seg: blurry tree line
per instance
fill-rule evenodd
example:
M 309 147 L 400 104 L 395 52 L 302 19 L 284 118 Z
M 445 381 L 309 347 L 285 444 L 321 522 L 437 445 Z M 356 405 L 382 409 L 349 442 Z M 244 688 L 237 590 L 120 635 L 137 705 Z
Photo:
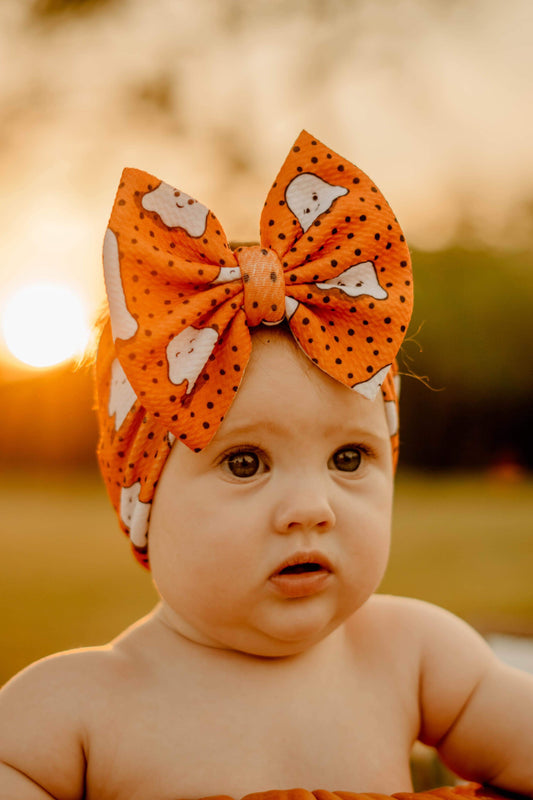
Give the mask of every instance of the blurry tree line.
M 531 343 L 533 332 L 533 256 L 532 252 L 494 253 L 457 248 L 437 253 L 414 252 L 415 302 L 413 319 L 400 359 L 404 372 L 413 371 L 427 382 L 405 377 L 402 384 L 402 460 L 412 466 L 436 469 L 463 468 L 489 468 L 510 463 L 533 469 L 533 427 L 532 422 L 533 366 Z
M 434 470 L 494 468 L 509 463 L 533 470 L 533 427 L 532 423 L 533 369 L 530 350 L 533 331 L 533 254 L 479 252 L 462 248 L 435 253 L 412 252 L 415 280 L 415 313 L 399 359 L 403 375 L 401 398 L 401 465 Z M 65 366 L 0 386 L 0 465 L 39 465 L 94 465 L 97 436 L 91 371 L 86 369 L 76 372 Z

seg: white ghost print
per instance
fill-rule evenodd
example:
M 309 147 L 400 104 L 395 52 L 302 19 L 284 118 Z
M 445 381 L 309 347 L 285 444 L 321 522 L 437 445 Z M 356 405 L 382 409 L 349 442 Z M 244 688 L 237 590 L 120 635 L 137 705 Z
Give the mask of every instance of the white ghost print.
M 148 524 L 151 507 L 151 503 L 145 503 L 139 500 L 139 496 L 141 485 L 140 480 L 128 487 L 121 488 L 120 511 L 120 517 L 129 530 L 130 539 L 134 545 L 140 548 L 145 547 L 147 543 Z
M 393 401 L 385 401 L 385 410 L 388 427 L 390 436 L 395 435 L 398 431 L 398 413 L 396 403 Z
M 125 374 L 123 369 L 118 359 L 116 359 L 112 362 L 111 369 L 111 382 L 108 406 L 108 412 L 109 416 L 115 415 L 115 430 L 118 431 L 135 402 L 137 398 L 135 393 Z
M 399 399 L 400 395 L 401 385 L 401 381 L 400 374 L 396 373 L 393 378 L 394 385 L 397 398 Z
M 182 331 L 169 342 L 166 352 L 169 369 L 169 380 L 176 385 L 182 384 L 183 380 L 188 380 L 187 395 L 191 392 L 200 373 L 212 352 L 218 339 L 218 334 L 211 326 L 200 330 L 190 326 Z
M 285 299 L 285 314 L 288 321 L 294 314 L 298 308 L 299 302 L 292 297 L 286 296 Z
M 205 233 L 207 216 L 210 210 L 188 195 L 175 189 L 163 181 L 158 188 L 144 195 L 142 199 L 142 205 L 146 210 L 156 212 L 167 227 L 172 228 L 177 227 L 182 228 L 192 237 L 200 237 Z
M 292 180 L 286 188 L 286 201 L 289 208 L 296 217 L 305 232 L 321 214 L 328 210 L 337 198 L 348 193 L 348 189 L 342 186 L 329 184 L 318 176 L 310 173 L 302 173 Z
M 241 272 L 240 267 L 221 267 L 218 275 L 216 279 L 212 281 L 212 284 L 218 284 L 232 281 L 241 277 Z
M 114 342 L 117 338 L 124 339 L 129 339 L 135 334 L 138 328 L 138 324 L 127 308 L 125 296 L 120 274 L 119 249 L 116 235 L 108 228 L 104 237 L 103 256 L 104 277 L 110 312 L 112 334 Z
M 354 297 L 362 295 L 368 295 L 378 300 L 387 299 L 388 293 L 380 286 L 374 264 L 370 261 L 366 261 L 355 265 L 353 265 L 338 275 L 324 282 L 315 284 L 321 289 L 337 288 L 349 296 Z
M 392 364 L 388 364 L 382 368 L 366 381 L 355 384 L 351 388 L 372 401 L 376 396 L 378 391 L 383 383 Z

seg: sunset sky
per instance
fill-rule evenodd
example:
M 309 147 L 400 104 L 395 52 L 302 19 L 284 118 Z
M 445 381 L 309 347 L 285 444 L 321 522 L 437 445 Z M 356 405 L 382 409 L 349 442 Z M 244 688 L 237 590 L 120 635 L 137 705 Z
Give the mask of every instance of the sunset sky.
M 484 246 L 529 248 L 533 237 L 533 41 L 533 5 L 530 0 L 283 0 L 109 0 L 83 4 L 83 13 L 46 13 L 73 3 L 5 0 L 0 4 L 0 50 L 4 67 L 0 75 L 0 158 L 2 227 L 0 233 L 0 311 L 16 289 L 48 281 L 78 291 L 90 320 L 103 300 L 100 246 L 122 168 L 131 165 L 153 173 L 212 207 L 232 240 L 254 240 L 265 195 L 299 130 L 305 128 L 368 172 L 384 192 L 399 217 L 411 246 L 436 250 L 462 238 Z M 0 359 L 6 363 L 6 346 L 0 334 Z

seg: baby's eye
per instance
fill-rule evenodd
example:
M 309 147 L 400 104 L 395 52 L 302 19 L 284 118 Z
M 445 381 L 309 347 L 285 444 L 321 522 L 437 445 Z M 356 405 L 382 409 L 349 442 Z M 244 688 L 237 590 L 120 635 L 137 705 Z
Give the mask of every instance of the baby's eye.
M 360 467 L 362 459 L 362 454 L 361 449 L 353 446 L 347 446 L 339 449 L 333 454 L 328 463 L 328 467 L 345 472 L 354 472 Z
M 262 461 L 259 454 L 252 450 L 243 450 L 241 451 L 235 451 L 229 454 L 223 459 L 222 463 L 225 470 L 230 472 L 234 476 L 238 478 L 248 478 L 266 470 L 266 466 Z

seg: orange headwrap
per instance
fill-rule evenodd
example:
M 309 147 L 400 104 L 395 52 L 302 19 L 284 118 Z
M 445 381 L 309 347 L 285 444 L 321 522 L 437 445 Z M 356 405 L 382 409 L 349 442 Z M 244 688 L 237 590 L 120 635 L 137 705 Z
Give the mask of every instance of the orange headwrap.
M 110 316 L 99 343 L 96 369 L 100 437 L 97 454 L 109 495 L 140 562 L 148 567 L 147 533 L 151 503 L 160 474 L 176 437 L 196 452 L 208 445 L 228 410 L 244 374 L 252 346 L 250 328 L 259 324 L 274 325 L 285 319 L 294 337 L 312 362 L 335 379 L 372 400 L 381 387 L 390 428 L 394 462 L 399 448 L 395 358 L 404 337 L 412 310 L 412 280 L 409 252 L 395 214 L 367 175 L 304 131 L 298 137 L 267 197 L 260 220 L 260 245 L 232 250 L 215 215 L 192 197 L 137 169 L 124 169 L 104 242 L 104 269 Z

